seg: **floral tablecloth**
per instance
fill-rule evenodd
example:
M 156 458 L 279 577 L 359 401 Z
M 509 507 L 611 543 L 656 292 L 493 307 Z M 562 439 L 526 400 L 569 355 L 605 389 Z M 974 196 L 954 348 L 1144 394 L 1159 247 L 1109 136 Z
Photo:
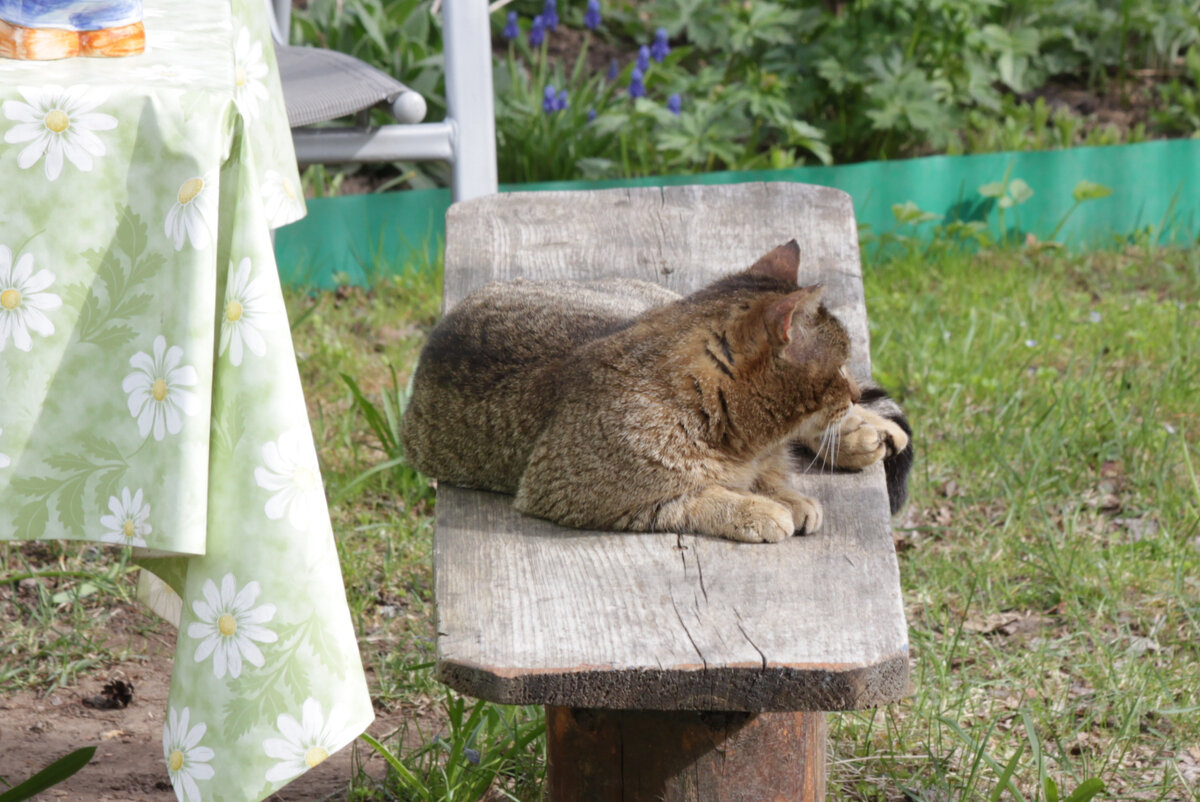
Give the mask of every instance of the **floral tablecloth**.
M 305 214 L 263 3 L 253 0 L 145 0 L 146 53 L 132 58 L 0 63 L 0 540 L 63 538 L 132 546 L 143 571 L 142 598 L 178 620 L 179 632 L 163 740 L 164 771 L 182 800 L 257 800 L 266 796 L 357 737 L 373 716 L 345 595 L 271 245 L 270 230 Z

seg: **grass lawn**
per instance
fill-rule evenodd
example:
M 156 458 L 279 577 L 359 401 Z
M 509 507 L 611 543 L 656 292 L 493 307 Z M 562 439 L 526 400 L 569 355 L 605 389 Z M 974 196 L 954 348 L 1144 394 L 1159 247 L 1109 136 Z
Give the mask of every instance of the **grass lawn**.
M 883 710 L 831 716 L 830 799 L 845 800 L 1062 800 L 1091 777 L 1105 783 L 1099 799 L 1200 800 L 1200 350 L 1200 251 L 1133 249 L 1075 256 L 1022 250 L 930 257 L 918 251 L 868 263 L 864 268 L 877 378 L 901 398 L 913 423 L 917 453 L 910 504 L 895 522 L 912 648 L 914 694 Z M 402 465 L 361 479 L 370 467 L 396 456 L 388 416 L 440 307 L 440 266 L 428 264 L 367 291 L 350 288 L 323 294 L 288 293 L 296 345 L 327 482 L 350 603 L 378 707 L 408 709 L 426 725 L 384 741 L 412 772 L 406 781 L 391 776 L 387 790 L 360 776 L 348 793 L 359 799 L 478 799 L 467 791 L 492 784 L 519 799 L 536 799 L 544 749 L 539 710 L 476 705 L 448 697 L 432 679 L 431 495 L 423 481 Z M 99 558 L 94 546 L 0 545 L 0 692 L 60 685 L 119 656 L 96 629 L 97 610 L 130 592 L 132 573 L 112 552 Z M 12 588 L 32 573 L 38 592 L 19 596 Z M 351 377 L 365 405 L 340 374 Z

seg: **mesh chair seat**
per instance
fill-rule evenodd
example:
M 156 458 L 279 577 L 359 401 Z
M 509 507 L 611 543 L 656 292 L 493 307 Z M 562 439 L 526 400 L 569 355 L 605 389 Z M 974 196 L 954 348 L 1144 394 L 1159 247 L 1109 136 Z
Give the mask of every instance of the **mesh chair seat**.
M 286 107 L 298 161 L 302 164 L 382 162 L 409 160 L 440 160 L 452 164 L 452 195 L 457 201 L 497 192 L 497 167 L 492 87 L 491 32 L 487 0 L 442 0 L 447 116 L 443 121 L 423 122 L 427 110 L 424 98 L 398 80 L 348 55 L 326 49 L 287 45 L 292 0 L 266 0 Z M 361 113 L 377 105 L 387 106 L 397 123 L 371 126 Z M 315 124 L 357 115 L 357 124 L 310 127 Z
M 276 53 L 284 91 L 285 104 L 290 126 L 295 128 L 355 114 L 380 104 L 392 105 L 400 95 L 410 91 L 405 85 L 388 75 L 350 56 L 336 51 L 302 46 L 276 46 Z

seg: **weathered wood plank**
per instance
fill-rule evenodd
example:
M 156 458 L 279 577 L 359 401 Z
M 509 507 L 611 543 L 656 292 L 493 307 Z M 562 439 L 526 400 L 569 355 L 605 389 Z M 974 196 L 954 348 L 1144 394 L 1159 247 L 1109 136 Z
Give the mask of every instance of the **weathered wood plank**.
M 448 211 L 444 293 L 445 308 L 451 308 L 472 290 L 489 281 L 520 278 L 587 280 L 623 276 L 655 282 L 686 295 L 724 274 L 746 268 L 767 251 L 795 237 L 801 246 L 801 283 L 824 282 L 826 306 L 846 323 L 854 344 L 856 373 L 869 371 L 869 340 L 865 323 L 846 320 L 845 308 L 862 305 L 862 288 L 856 225 L 850 196 L 839 190 L 809 185 L 760 183 L 725 186 L 691 186 L 572 192 L 514 193 L 490 196 L 455 205 Z
M 435 548 L 439 678 L 463 692 L 501 702 L 632 709 L 777 711 L 854 709 L 893 701 L 907 692 L 907 638 L 881 466 L 856 474 L 797 477 L 801 489 L 823 501 L 826 518 L 821 534 L 772 545 L 752 545 L 692 536 L 580 532 L 516 514 L 509 497 L 445 487 L 439 488 Z M 649 278 L 684 294 L 743 266 L 793 236 L 801 245 L 805 279 L 825 283 L 827 304 L 845 322 L 854 342 L 853 369 L 861 378 L 869 375 L 868 340 L 853 212 L 847 195 L 835 190 L 791 184 L 754 185 L 491 196 L 454 206 L 448 215 L 445 296 L 448 307 L 487 280 L 631 277 Z

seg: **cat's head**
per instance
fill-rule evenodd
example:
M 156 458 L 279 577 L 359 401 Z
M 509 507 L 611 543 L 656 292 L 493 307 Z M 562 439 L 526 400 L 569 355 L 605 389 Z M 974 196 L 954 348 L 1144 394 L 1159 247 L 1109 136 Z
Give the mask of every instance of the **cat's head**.
M 775 362 L 773 371 L 784 385 L 795 390 L 809 412 L 817 412 L 830 423 L 841 418 L 858 399 L 859 391 L 847 368 L 851 342 L 843 324 L 822 305 L 823 287 L 819 284 L 799 286 L 800 248 L 793 240 L 776 248 L 757 261 L 747 272 L 750 276 L 774 278 L 776 286 L 760 308 Z

